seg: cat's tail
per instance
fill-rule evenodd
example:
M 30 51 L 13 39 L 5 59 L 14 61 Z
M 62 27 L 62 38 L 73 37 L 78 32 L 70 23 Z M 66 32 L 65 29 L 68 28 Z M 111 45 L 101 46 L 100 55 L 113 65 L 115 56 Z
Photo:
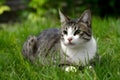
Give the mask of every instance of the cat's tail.
M 25 42 L 23 46 L 22 53 L 24 57 L 29 59 L 32 63 L 34 63 L 36 55 L 37 48 L 36 45 L 37 41 L 37 37 L 33 36 L 29 36 L 27 40 Z

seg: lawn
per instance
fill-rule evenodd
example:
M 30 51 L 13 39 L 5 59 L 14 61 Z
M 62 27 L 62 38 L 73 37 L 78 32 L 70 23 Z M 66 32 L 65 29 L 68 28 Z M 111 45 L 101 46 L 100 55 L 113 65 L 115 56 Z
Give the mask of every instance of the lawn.
M 98 53 L 100 54 L 101 58 L 101 63 L 96 65 L 94 68 L 95 69 L 90 70 L 86 68 L 82 72 L 78 70 L 77 72 L 70 72 L 70 73 L 63 71 L 58 67 L 50 66 L 36 66 L 30 63 L 28 60 L 24 59 L 21 53 L 22 47 L 24 42 L 29 35 L 37 35 L 43 30 L 47 28 L 56 27 L 60 27 L 60 23 L 59 20 L 51 20 L 47 19 L 34 23 L 27 21 L 20 22 L 18 23 L 0 24 L 0 80 L 120 80 L 120 19 L 110 18 L 106 19 L 101 19 L 97 17 L 93 17 L 92 22 L 93 30 L 93 34 L 97 41 L 98 47 Z

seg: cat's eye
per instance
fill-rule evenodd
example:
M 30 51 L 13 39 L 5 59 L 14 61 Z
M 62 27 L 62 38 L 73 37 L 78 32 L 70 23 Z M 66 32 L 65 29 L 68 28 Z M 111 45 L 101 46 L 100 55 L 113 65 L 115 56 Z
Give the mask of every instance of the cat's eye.
M 79 34 L 81 30 L 79 30 L 79 29 L 75 31 L 74 35 L 75 35 Z
M 67 35 L 67 31 L 65 30 L 62 32 Z

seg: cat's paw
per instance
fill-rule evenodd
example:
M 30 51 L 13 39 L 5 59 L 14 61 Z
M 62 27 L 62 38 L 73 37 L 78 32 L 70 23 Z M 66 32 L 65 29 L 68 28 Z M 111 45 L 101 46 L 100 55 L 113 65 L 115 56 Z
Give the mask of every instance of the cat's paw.
M 37 41 L 37 37 L 33 36 L 29 36 L 26 42 L 24 43 L 22 53 L 23 51 L 23 55 L 28 58 L 32 57 L 31 56 L 34 52 L 34 47 Z
M 65 68 L 65 71 L 68 72 L 76 72 L 77 71 L 76 67 L 72 66 L 69 66 Z

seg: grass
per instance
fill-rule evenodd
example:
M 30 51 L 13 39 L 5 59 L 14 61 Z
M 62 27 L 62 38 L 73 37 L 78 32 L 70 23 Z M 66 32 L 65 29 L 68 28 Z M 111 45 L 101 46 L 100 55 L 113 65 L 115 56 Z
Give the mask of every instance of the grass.
M 28 22 L 9 24 L 1 24 L 0 27 L 0 80 L 120 80 L 120 19 L 109 18 L 107 19 L 102 19 L 95 17 L 93 17 L 93 24 L 92 22 L 93 28 L 93 33 L 95 38 L 96 38 L 98 46 L 98 52 L 101 56 L 101 64 L 97 64 L 93 70 L 84 69 L 84 72 L 79 71 L 75 72 L 71 72 L 69 73 L 61 70 L 57 67 L 51 66 L 52 67 L 44 66 L 37 66 L 33 65 L 28 61 L 24 59 L 21 53 L 22 46 L 24 42 L 29 35 L 37 35 L 43 30 L 47 28 L 54 27 L 59 27 L 60 25 L 59 21 L 49 20 L 50 19 L 38 22 L 40 23 L 32 23 Z

